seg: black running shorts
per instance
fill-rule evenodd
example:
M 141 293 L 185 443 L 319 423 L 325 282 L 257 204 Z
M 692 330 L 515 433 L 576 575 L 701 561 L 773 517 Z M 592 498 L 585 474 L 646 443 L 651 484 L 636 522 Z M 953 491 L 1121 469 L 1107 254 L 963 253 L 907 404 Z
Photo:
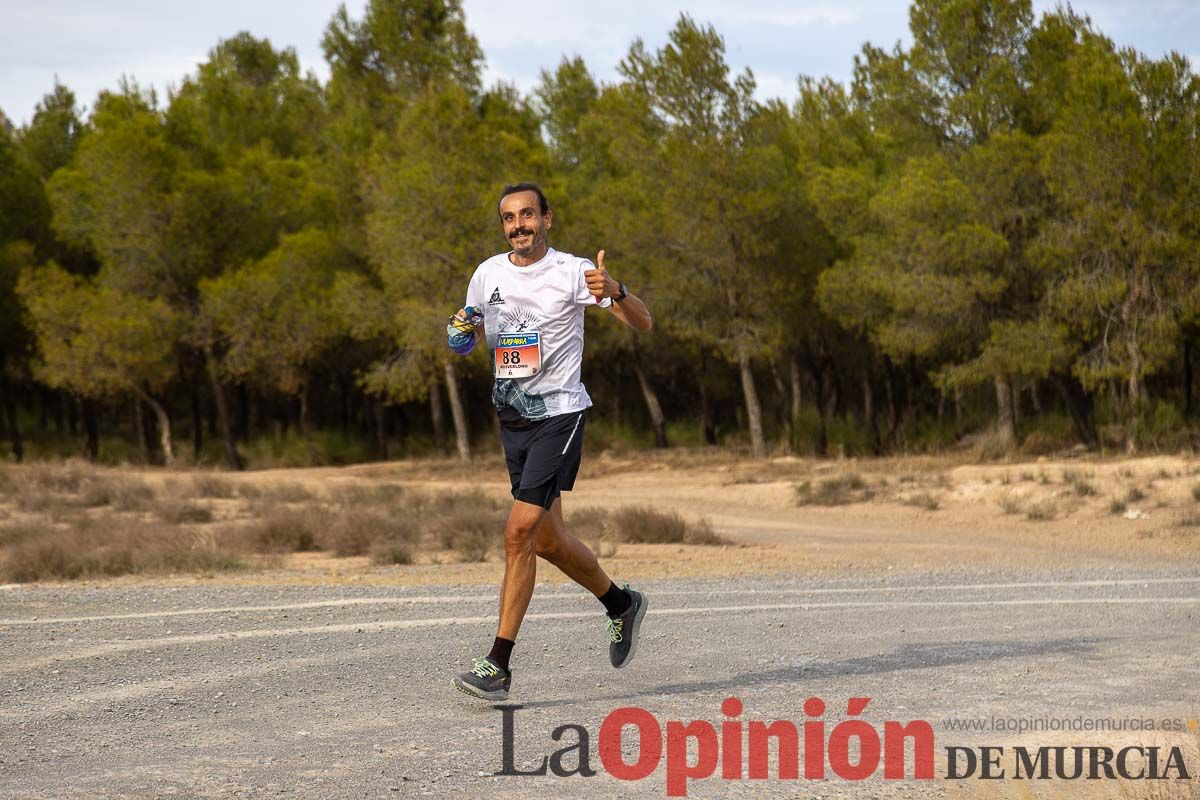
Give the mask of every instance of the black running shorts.
M 561 491 L 571 491 L 581 462 L 585 411 L 578 411 L 559 415 L 536 421 L 518 420 L 501 420 L 501 439 L 509 472 L 512 498 L 549 509 Z

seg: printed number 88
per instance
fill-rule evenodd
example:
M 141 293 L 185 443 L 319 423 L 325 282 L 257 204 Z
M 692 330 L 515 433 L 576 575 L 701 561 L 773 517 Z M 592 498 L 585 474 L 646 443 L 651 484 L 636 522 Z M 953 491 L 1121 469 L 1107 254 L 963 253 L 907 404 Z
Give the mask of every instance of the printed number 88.
M 502 363 L 506 365 L 520 365 L 520 352 L 515 350 L 512 351 L 504 351 L 502 355 Z

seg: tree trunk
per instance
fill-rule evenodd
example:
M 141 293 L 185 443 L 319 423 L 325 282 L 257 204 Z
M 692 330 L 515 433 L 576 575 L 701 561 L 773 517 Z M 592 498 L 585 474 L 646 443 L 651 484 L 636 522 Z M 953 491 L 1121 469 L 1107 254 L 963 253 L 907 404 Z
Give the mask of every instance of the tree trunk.
M 370 404 L 370 414 L 374 435 L 377 457 L 386 461 L 389 457 L 388 444 L 385 425 L 385 406 L 382 398 L 372 398 Z
M 223 441 L 226 461 L 230 469 L 237 470 L 245 470 L 245 465 L 237 449 L 224 388 L 218 377 L 216 363 L 211 345 L 205 348 L 204 356 L 205 364 L 216 408 Z
M 954 390 L 954 410 L 955 440 L 961 438 L 962 434 L 962 389 L 956 387 Z
M 771 359 L 769 363 L 776 396 L 778 402 L 776 415 L 780 424 L 780 428 L 783 432 L 782 439 L 787 452 L 791 453 L 792 429 L 792 420 L 788 413 L 789 407 L 788 399 L 789 393 L 775 359 Z
M 23 461 L 24 450 L 21 432 L 19 424 L 18 408 L 15 399 L 11 383 L 6 382 L 4 397 L 4 411 L 7 417 L 8 429 L 14 460 L 18 463 Z
M 83 456 L 87 460 L 95 462 L 98 458 L 99 438 L 95 404 L 91 398 L 81 398 L 81 414 L 85 436 Z
M 69 402 L 69 398 L 66 390 L 57 390 L 54 395 L 54 399 L 53 416 L 56 432 L 60 434 L 64 432 L 64 419 L 66 415 L 65 410 Z
M 202 458 L 203 442 L 203 430 L 204 420 L 202 398 L 202 387 L 203 381 L 202 366 L 196 362 L 191 381 L 192 440 L 193 456 L 193 464 L 199 464 Z
M 715 431 L 716 426 L 715 419 L 714 410 L 711 405 L 707 390 L 702 378 L 699 384 L 700 414 L 705 444 L 715 446 L 717 442 Z
M 0 411 L 7 419 L 7 429 L 11 444 L 14 461 L 20 463 L 23 459 L 23 444 L 18 419 L 18 413 L 15 395 L 16 390 L 13 384 L 7 377 L 5 371 L 6 367 L 4 354 L 0 352 L 0 396 L 2 396 L 3 405 Z
M 836 415 L 841 420 L 845 417 L 845 392 L 843 391 L 841 375 L 832 359 L 825 359 L 824 368 L 829 374 L 828 386 L 830 390 L 830 416 Z
M 789 362 L 790 384 L 791 393 L 790 400 L 790 409 L 793 425 L 800 415 L 802 406 L 802 387 L 800 366 L 798 357 L 793 354 L 790 358 Z
M 309 417 L 309 386 L 307 381 L 300 385 L 298 396 L 298 428 L 302 436 L 305 441 L 311 441 L 308 417 Z
M 882 451 L 882 444 L 876 418 L 874 392 L 869 365 L 864 365 L 861 377 L 863 400 L 863 411 L 864 421 L 870 432 L 874 455 L 880 455 Z
M 453 362 L 449 360 L 445 362 L 444 369 L 447 391 L 455 433 L 457 454 L 462 462 L 469 462 L 471 457 L 470 448 L 470 440 L 468 422 L 458 380 L 456 367 Z
M 1095 425 L 1093 399 L 1074 376 L 1067 374 L 1057 374 L 1051 377 L 1053 382 L 1058 389 L 1072 419 L 1076 434 L 1082 443 L 1090 449 L 1095 450 L 1099 449 L 1100 441 Z
M 350 426 L 349 401 L 349 382 L 344 374 L 339 373 L 337 379 L 339 402 L 339 426 L 343 435 L 348 435 Z
M 998 376 L 993 379 L 997 402 L 997 419 L 996 432 L 1000 445 L 1006 450 L 1012 449 L 1016 442 L 1016 427 L 1013 406 L 1013 395 L 1010 380 L 1005 376 Z
M 133 389 L 137 395 L 152 408 L 157 419 L 160 438 L 160 446 L 162 451 L 165 466 L 170 467 L 174 465 L 174 455 L 171 437 L 171 426 L 169 416 L 164 406 L 147 393 L 136 387 Z
M 828 436 L 827 419 L 829 411 L 829 405 L 826 401 L 824 370 L 823 365 L 818 361 L 814 359 L 809 361 L 809 371 L 814 384 L 814 399 L 818 414 L 818 425 L 817 440 L 814 444 L 814 454 L 822 458 L 828 454 Z
M 1191 418 L 1193 411 L 1193 393 L 1192 348 L 1190 340 L 1185 340 L 1183 350 L 1184 382 L 1185 407 L 1184 414 L 1185 420 Z
M 885 395 L 887 403 L 887 425 L 886 436 L 889 443 L 894 442 L 897 428 L 899 415 L 894 382 L 895 377 L 894 370 L 889 361 L 885 360 Z
M 1126 455 L 1133 455 L 1137 452 L 1142 395 L 1140 379 L 1138 373 L 1138 365 L 1136 357 L 1127 382 L 1128 392 L 1128 408 L 1125 443 Z
M 440 382 L 436 380 L 429 387 L 429 400 L 435 447 L 438 453 L 444 455 L 446 454 L 444 413 Z
M 747 419 L 750 435 L 752 456 L 756 458 L 765 458 L 766 452 L 762 421 L 762 412 L 753 376 L 749 354 L 744 348 L 739 348 L 738 363 L 747 414 Z
M 657 448 L 668 448 L 668 443 L 665 425 L 665 419 L 660 402 L 636 356 L 632 366 L 645 402 L 655 435 L 655 444 Z
M 1014 430 L 1018 430 L 1021 423 L 1021 414 L 1020 391 L 1016 381 L 1009 380 L 1009 384 L 1012 397 L 1011 404 Z
M 149 464 L 153 463 L 151 451 L 144 418 L 143 419 L 142 402 L 139 396 L 135 394 L 133 398 L 133 405 L 134 419 L 133 424 L 139 448 L 145 463 Z

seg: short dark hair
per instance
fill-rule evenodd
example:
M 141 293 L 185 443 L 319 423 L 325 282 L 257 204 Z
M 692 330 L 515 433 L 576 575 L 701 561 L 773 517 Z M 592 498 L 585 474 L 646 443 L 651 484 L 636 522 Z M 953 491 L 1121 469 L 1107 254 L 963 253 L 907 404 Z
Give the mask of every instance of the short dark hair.
M 544 194 L 541 189 L 536 183 L 530 182 L 521 182 L 519 183 L 506 185 L 503 190 L 498 201 L 497 209 L 499 214 L 499 206 L 503 199 L 509 195 L 522 192 L 531 191 L 535 193 L 538 199 L 540 208 L 540 213 L 544 215 L 549 212 L 549 204 Z

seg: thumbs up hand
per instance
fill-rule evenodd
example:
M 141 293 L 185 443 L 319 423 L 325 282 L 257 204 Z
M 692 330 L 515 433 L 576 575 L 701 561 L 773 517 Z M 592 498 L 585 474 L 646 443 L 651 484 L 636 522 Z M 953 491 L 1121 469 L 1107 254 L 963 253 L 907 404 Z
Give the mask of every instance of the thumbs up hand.
M 584 276 L 589 292 L 599 301 L 606 297 L 616 297 L 619 293 L 619 282 L 608 274 L 604 261 L 605 251 L 601 250 L 597 253 L 596 269 L 586 270 Z

